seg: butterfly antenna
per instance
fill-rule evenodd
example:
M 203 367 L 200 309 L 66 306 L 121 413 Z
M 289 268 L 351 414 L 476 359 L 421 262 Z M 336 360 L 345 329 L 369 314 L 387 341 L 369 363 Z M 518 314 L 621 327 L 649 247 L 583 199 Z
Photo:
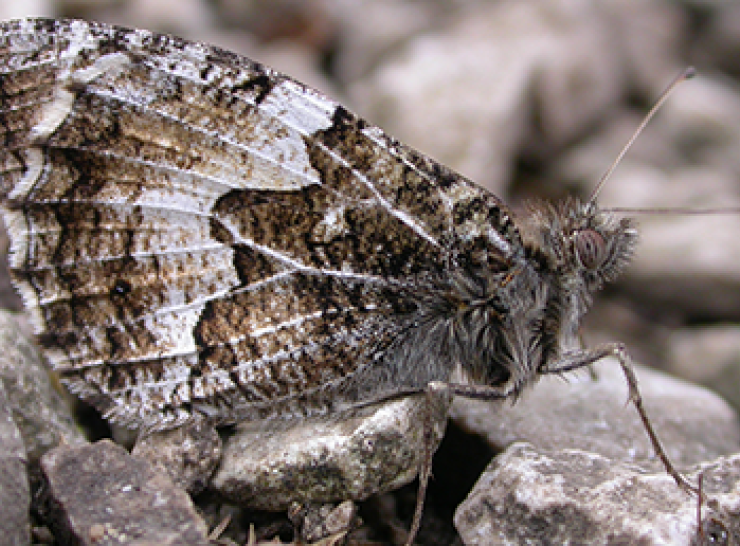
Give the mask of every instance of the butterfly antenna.
M 588 203 L 594 204 L 601 190 L 605 183 L 610 177 L 624 156 L 649 122 L 677 86 L 687 80 L 695 76 L 696 70 L 692 67 L 688 67 L 676 77 L 663 92 L 655 104 L 646 115 L 643 120 L 618 155 L 612 164 L 602 176 L 593 191 Z
M 722 215 L 726 214 L 731 215 L 740 214 L 740 207 L 715 207 L 711 208 L 661 207 L 631 208 L 632 207 L 607 207 L 600 210 L 611 213 L 635 215 L 638 214 L 661 215 L 679 215 L 683 216 L 700 215 Z

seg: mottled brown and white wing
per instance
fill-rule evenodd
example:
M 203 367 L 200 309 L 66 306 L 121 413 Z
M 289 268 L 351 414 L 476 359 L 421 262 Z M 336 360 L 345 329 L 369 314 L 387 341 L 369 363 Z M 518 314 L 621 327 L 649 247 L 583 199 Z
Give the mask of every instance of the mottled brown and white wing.
M 415 324 L 423 293 L 449 283 L 450 268 L 472 268 L 516 251 L 517 234 L 498 199 L 423 156 L 404 147 L 313 90 L 249 60 L 211 47 L 156 34 L 79 21 L 26 20 L 0 24 L 0 186 L 4 218 L 11 237 L 10 269 L 54 366 L 70 389 L 102 410 L 109 419 L 136 428 L 167 428 L 183 423 L 196 408 L 222 422 L 299 411 L 310 413 L 311 396 L 338 391 L 382 361 Z

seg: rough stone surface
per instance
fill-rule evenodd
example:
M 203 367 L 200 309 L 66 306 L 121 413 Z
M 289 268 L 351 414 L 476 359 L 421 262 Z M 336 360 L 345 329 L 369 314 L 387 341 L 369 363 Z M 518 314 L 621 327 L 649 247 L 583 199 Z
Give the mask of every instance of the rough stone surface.
M 153 433 L 140 438 L 132 450 L 132 455 L 147 461 L 157 470 L 168 475 L 176 485 L 193 494 L 201 492 L 206 486 L 220 459 L 222 444 L 220 437 L 214 428 L 208 425 L 202 420 L 198 420 L 174 430 Z
M 662 468 L 660 461 L 656 459 L 651 445 L 636 411 L 628 401 L 627 385 L 618 362 L 609 359 L 595 365 L 596 381 L 583 372 L 560 377 L 543 377 L 538 384 L 513 405 L 509 402 L 493 403 L 456 399 L 453 405 L 453 416 L 460 425 L 485 437 L 492 446 L 501 449 L 516 441 L 528 441 L 544 449 L 579 449 L 595 452 L 611 459 L 638 464 L 657 471 Z M 687 466 L 740 451 L 740 427 L 736 413 L 720 397 L 705 389 L 644 368 L 638 368 L 637 373 L 640 388 L 648 414 L 669 456 L 676 465 Z
M 357 516 L 357 506 L 351 501 L 345 501 L 336 506 L 330 505 L 317 505 L 299 508 L 291 512 L 291 517 L 303 541 L 310 544 L 329 537 L 340 537 L 350 530 Z
M 12 418 L 12 412 L 2 383 L 0 383 L 0 531 L 1 543 L 8 546 L 23 546 L 30 543 L 30 527 L 29 512 L 31 501 L 31 497 L 27 472 L 27 463 L 25 449 L 22 437 Z
M 207 528 L 185 492 L 174 485 L 169 478 L 144 461 L 133 457 L 124 449 L 107 440 L 79 447 L 61 446 L 47 453 L 41 460 L 41 468 L 47 483 L 46 492 L 50 522 L 56 538 L 63 544 L 76 544 L 93 546 L 129 544 L 150 544 L 192 546 L 207 546 Z
M 740 544 L 740 520 L 737 515 L 740 513 L 739 498 L 740 487 L 738 483 L 738 454 L 730 458 L 715 461 L 702 465 L 701 472 L 701 484 L 705 499 L 701 504 L 697 503 L 697 528 L 699 529 L 691 543 L 692 546 L 701 546 L 724 545 L 728 546 Z
M 4 272 L 5 266 L 5 259 L 9 246 L 9 239 L 4 225 L 0 221 L 0 256 L 3 256 L 0 260 L 0 289 L 0 306 L 10 310 L 17 311 L 22 309 L 22 303 L 20 298 L 13 288 L 9 276 Z
M 638 544 L 646 546 L 689 544 L 697 538 L 697 497 L 683 493 L 666 473 L 655 474 L 594 454 L 573 450 L 554 452 L 536 450 L 527 444 L 515 444 L 492 462 L 464 503 L 460 505 L 455 515 L 455 524 L 465 545 L 578 544 Z M 700 472 L 704 472 L 704 490 L 710 500 L 702 512 L 703 525 L 714 518 L 726 526 L 738 527 L 728 515 L 740 510 L 740 455 L 702 465 L 688 475 L 695 484 Z
M 371 407 L 357 416 L 335 421 L 309 421 L 280 429 L 276 422 L 271 429 L 264 424 L 245 424 L 238 427 L 236 433 L 225 442 L 221 463 L 211 482 L 211 488 L 235 503 L 265 510 L 285 510 L 294 502 L 328 502 L 365 499 L 372 494 L 395 489 L 409 482 L 416 476 L 423 451 L 424 415 L 429 407 L 423 395 Z M 449 405 L 440 402 L 435 408 L 434 431 L 436 445 L 444 433 L 444 413 Z
M 22 435 L 29 463 L 33 464 L 48 450 L 62 443 L 73 445 L 85 442 L 84 436 L 74 423 L 69 407 L 55 388 L 38 352 L 35 343 L 23 333 L 14 314 L 0 309 L 0 345 L 3 349 L 0 353 L 0 380 L 5 388 L 9 407 L 12 411 L 13 418 Z

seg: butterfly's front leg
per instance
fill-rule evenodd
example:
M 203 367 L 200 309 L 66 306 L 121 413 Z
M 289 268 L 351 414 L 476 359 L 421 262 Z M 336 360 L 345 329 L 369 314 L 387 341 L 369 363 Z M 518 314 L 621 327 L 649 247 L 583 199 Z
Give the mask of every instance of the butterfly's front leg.
M 668 473 L 673 477 L 679 487 L 689 493 L 699 494 L 697 487 L 689 483 L 686 479 L 675 467 L 667 455 L 658 436 L 655 431 L 644 407 L 632 361 L 623 343 L 613 342 L 600 345 L 594 348 L 577 350 L 566 352 L 558 359 L 540 369 L 540 374 L 559 374 L 588 366 L 607 357 L 613 356 L 618 360 L 627 381 L 629 390 L 629 400 L 635 406 L 653 447 Z

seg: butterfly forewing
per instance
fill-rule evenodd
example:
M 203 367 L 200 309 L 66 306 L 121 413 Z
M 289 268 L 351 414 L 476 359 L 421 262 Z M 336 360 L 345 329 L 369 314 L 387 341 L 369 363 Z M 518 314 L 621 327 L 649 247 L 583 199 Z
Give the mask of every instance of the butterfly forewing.
M 425 385 L 429 380 L 447 380 L 451 362 L 397 375 L 427 311 L 445 300 L 456 272 L 495 265 L 501 270 L 520 249 L 519 235 L 500 201 L 461 177 L 400 144 L 311 89 L 248 60 L 214 48 L 151 33 L 77 21 L 32 20 L 0 25 L 0 128 L 3 132 L 1 188 L 5 198 L 4 216 L 12 240 L 11 270 L 55 367 L 72 390 L 102 409 L 110 419 L 135 427 L 166 428 L 184 422 L 196 408 L 221 421 L 317 411 L 381 395 L 384 388 Z

